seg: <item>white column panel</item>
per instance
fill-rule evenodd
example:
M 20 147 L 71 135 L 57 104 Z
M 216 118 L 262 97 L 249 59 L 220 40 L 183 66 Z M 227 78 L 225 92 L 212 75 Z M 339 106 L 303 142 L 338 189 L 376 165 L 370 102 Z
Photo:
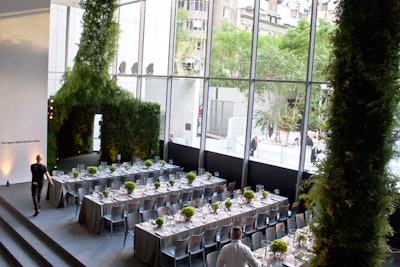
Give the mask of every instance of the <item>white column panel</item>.
M 42 0 L 29 1 L 23 0 L 14 0 L 12 1 L 2 1 L 0 9 L 0 123 L 0 184 L 5 184 L 7 180 L 11 183 L 31 181 L 30 164 L 34 162 L 36 154 L 41 154 L 46 162 L 47 154 L 47 90 L 49 31 L 50 0 Z

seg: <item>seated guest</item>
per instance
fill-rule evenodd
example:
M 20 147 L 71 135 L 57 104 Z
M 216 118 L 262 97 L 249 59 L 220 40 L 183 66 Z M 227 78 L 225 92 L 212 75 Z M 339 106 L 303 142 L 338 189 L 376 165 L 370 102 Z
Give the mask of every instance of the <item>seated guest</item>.
M 246 266 L 246 262 L 250 267 L 260 267 L 262 266 L 261 262 L 256 259 L 253 254 L 250 248 L 241 242 L 242 236 L 242 230 L 240 226 L 234 226 L 232 232 L 232 240 L 230 244 L 226 245 L 222 248 L 220 253 L 218 257 L 216 267 L 242 267 Z

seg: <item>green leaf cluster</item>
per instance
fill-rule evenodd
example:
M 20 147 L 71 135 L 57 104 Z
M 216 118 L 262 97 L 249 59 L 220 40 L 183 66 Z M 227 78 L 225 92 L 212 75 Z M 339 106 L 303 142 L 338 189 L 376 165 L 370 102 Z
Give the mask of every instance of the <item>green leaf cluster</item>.
M 329 153 L 325 162 L 320 166 L 319 171 L 311 180 L 311 189 L 305 197 L 312 205 L 318 213 L 313 219 L 316 223 L 312 227 L 315 237 L 314 251 L 316 255 L 312 263 L 313 266 L 355 266 L 382 266 L 388 253 L 387 237 L 394 233 L 389 223 L 389 217 L 398 201 L 398 194 L 394 186 L 397 178 L 388 172 L 387 164 L 392 155 L 392 144 L 391 131 L 393 127 L 393 113 L 398 102 L 399 82 L 400 5 L 398 1 L 377 2 L 373 1 L 340 1 L 338 27 L 333 39 L 334 46 L 330 68 L 331 81 L 333 92 L 327 125 L 329 136 L 327 144 Z
M 253 199 L 254 197 L 255 199 L 255 194 L 253 190 L 245 190 L 243 193 L 243 197 L 244 197 L 249 200 Z

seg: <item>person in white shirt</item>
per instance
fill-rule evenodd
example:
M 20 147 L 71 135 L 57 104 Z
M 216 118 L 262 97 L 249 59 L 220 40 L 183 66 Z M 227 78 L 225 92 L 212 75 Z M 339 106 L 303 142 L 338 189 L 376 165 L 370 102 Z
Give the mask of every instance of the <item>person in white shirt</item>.
M 226 245 L 222 248 L 220 253 L 218 257 L 216 267 L 242 267 L 246 266 L 246 262 L 250 267 L 260 267 L 262 266 L 261 262 L 256 259 L 253 254 L 250 248 L 241 242 L 242 234 L 242 229 L 238 226 L 234 226 L 232 232 L 232 240 L 230 244 Z

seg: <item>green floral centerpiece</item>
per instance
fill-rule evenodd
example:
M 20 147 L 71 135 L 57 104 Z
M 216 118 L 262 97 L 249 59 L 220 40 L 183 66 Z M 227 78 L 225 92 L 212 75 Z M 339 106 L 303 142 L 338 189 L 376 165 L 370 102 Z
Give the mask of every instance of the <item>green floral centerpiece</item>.
M 103 196 L 106 198 L 108 198 L 110 194 L 110 189 L 107 188 L 103 190 Z
M 81 174 L 77 171 L 74 171 L 73 173 L 73 177 L 76 178 Z
M 153 183 L 155 184 L 154 185 L 157 190 L 161 185 L 161 183 L 157 181 Z
M 283 253 L 287 252 L 288 248 L 288 246 L 286 242 L 284 240 L 280 239 L 275 239 L 277 240 L 272 241 L 270 247 L 271 247 L 271 251 L 275 254 L 275 257 L 280 258 L 281 258 Z
M 174 179 L 170 179 L 169 182 L 169 183 L 172 187 L 173 185 L 174 187 L 175 181 Z
M 253 198 L 255 198 L 255 194 L 253 190 L 245 190 L 243 193 L 243 197 L 246 198 L 248 203 L 250 203 Z
M 209 179 L 213 176 L 212 175 L 209 171 L 207 174 L 208 179 Z
M 98 168 L 95 166 L 89 166 L 87 169 L 89 173 L 89 174 L 93 175 L 97 173 L 98 173 Z
M 186 174 L 186 178 L 188 179 L 189 183 L 192 183 L 196 178 L 196 174 L 192 172 L 190 172 Z
M 124 189 L 128 189 L 127 190 L 130 195 L 136 187 L 136 183 L 135 183 L 132 181 L 127 181 L 124 186 L 126 188 Z
M 129 170 L 131 167 L 131 165 L 127 164 L 124 165 L 125 170 Z
M 229 211 L 232 205 L 232 201 L 229 199 L 224 202 L 225 206 Z
M 194 208 L 190 206 L 188 206 L 184 207 L 181 211 L 181 214 L 184 216 L 186 221 L 189 221 L 194 214 L 195 214 L 195 210 Z
M 166 161 L 165 160 L 161 160 L 161 162 L 160 160 L 161 166 L 165 166 L 166 165 Z
M 115 166 L 110 166 L 109 170 L 111 171 L 109 172 L 113 172 L 117 169 L 116 168 Z
M 219 208 L 220 207 L 218 203 L 215 202 L 211 204 L 211 207 L 214 213 L 217 213 L 217 211 Z
M 297 239 L 299 243 L 300 246 L 303 247 L 304 247 L 305 243 L 307 240 L 307 236 L 305 234 L 301 234 L 299 235 L 298 235 Z
M 262 190 L 262 196 L 263 198 L 267 198 L 268 196 L 268 191 L 264 190 L 263 192 Z
M 152 161 L 148 159 L 148 161 L 147 159 L 144 163 L 145 166 L 149 168 L 150 167 L 154 164 L 153 163 Z
M 159 228 L 160 227 L 164 224 L 165 220 L 164 222 L 164 218 L 161 217 L 157 217 L 155 221 L 155 222 Z

